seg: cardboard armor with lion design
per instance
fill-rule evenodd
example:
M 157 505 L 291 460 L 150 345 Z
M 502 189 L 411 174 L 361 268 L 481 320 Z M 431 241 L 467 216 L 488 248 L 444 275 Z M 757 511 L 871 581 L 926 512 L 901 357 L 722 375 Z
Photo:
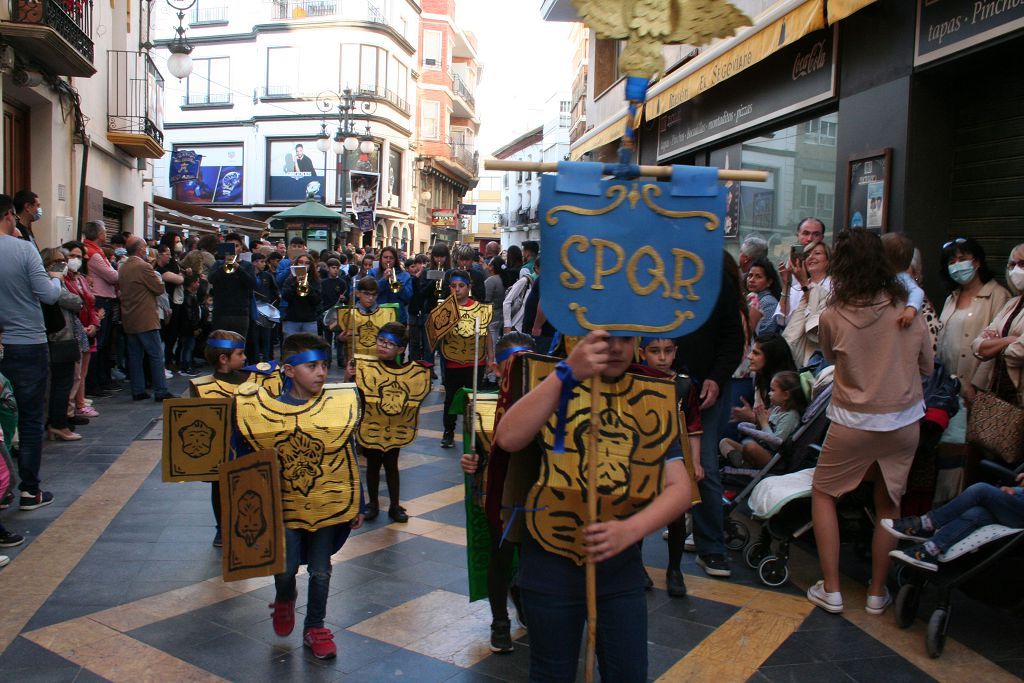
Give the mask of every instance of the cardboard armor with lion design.
M 602 522 L 627 518 L 644 507 L 661 492 L 664 481 L 664 455 L 678 440 L 680 431 L 674 380 L 667 378 L 649 377 L 627 373 L 614 384 L 602 383 L 598 454 L 598 520 Z M 592 414 L 590 403 L 590 381 L 585 381 L 573 390 L 566 417 L 565 453 L 553 453 L 556 414 L 551 416 L 540 432 L 544 452 L 539 475 L 526 500 L 526 525 L 534 539 L 546 550 L 584 565 L 583 532 L 587 515 L 587 448 L 589 424 Z M 526 391 L 536 387 L 554 368 L 557 359 L 529 357 L 526 367 Z
M 355 381 L 363 396 L 363 415 L 357 428 L 356 437 L 360 446 L 385 451 L 406 446 L 415 439 L 420 405 L 430 391 L 430 369 L 416 363 L 411 363 L 401 367 L 393 367 L 377 360 L 357 359 Z
M 354 385 L 350 384 L 326 385 L 320 395 L 301 405 L 289 405 L 275 399 L 264 389 L 238 394 L 235 405 L 237 428 L 252 450 L 273 449 L 277 454 L 280 464 L 284 524 L 288 528 L 312 531 L 349 521 L 358 514 L 360 503 L 360 482 L 358 469 L 350 437 L 360 419 L 359 399 Z
M 351 333 L 353 326 L 353 320 L 351 316 L 355 317 L 354 324 L 356 332 L 355 344 L 355 355 L 365 355 L 377 358 L 376 342 L 379 330 L 386 324 L 397 321 L 398 315 L 397 305 L 382 304 L 372 313 L 368 314 L 364 313 L 357 308 L 343 307 L 337 309 L 337 322 L 340 330 Z
M 459 307 L 461 313 L 458 323 L 440 340 L 440 350 L 445 359 L 452 362 L 469 364 L 473 363 L 480 364 L 486 360 L 486 343 L 487 329 L 492 319 L 492 305 L 473 301 L 472 305 Z M 479 318 L 480 343 L 476 344 L 475 322 Z M 476 345 L 478 353 L 474 360 L 474 349 Z
M 199 398 L 232 398 L 241 387 L 251 384 L 259 388 L 266 388 L 274 397 L 281 393 L 281 381 L 280 374 L 275 372 L 266 374 L 250 372 L 246 382 L 237 385 L 218 379 L 213 375 L 207 375 L 195 378 L 190 380 L 190 393 Z

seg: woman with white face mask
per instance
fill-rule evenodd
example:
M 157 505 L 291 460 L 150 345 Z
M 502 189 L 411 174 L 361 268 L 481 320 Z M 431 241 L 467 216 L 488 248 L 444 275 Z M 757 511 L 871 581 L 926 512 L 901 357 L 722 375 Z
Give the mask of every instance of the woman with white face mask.
M 70 424 L 87 424 L 89 419 L 99 417 L 98 413 L 85 396 L 85 380 L 91 356 L 96 350 L 96 340 L 103 313 L 95 304 L 95 296 L 92 290 L 87 262 L 83 259 L 86 251 L 83 243 L 76 241 L 69 241 L 62 246 L 67 258 L 67 272 L 63 281 L 68 291 L 80 297 L 83 303 L 78 315 L 82 330 L 78 333 L 82 355 L 80 362 L 76 364 L 74 382 L 68 399 L 68 415 Z
M 972 352 L 981 361 L 973 379 L 973 385 L 978 389 L 995 391 L 1005 400 L 1021 405 L 1024 398 L 1024 322 L 1024 243 L 1020 243 L 1011 252 L 1006 267 L 1006 280 L 1015 296 L 1006 303 L 991 322 L 972 343 Z

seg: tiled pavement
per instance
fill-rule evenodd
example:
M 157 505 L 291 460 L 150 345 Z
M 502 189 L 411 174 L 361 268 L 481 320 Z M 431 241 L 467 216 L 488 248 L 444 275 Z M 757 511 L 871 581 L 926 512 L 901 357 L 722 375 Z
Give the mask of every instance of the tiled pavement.
M 210 546 L 213 531 L 208 484 L 161 484 L 159 465 L 159 405 L 133 402 L 124 396 L 96 401 L 102 416 L 81 429 L 82 442 L 46 445 L 43 473 L 46 486 L 56 494 L 56 504 L 30 513 L 4 511 L 3 523 L 29 540 L 23 547 L 3 551 L 14 559 L 0 574 L 0 681 L 271 681 L 526 681 L 530 637 L 519 630 L 513 655 L 492 655 L 487 647 L 489 615 L 486 601 L 468 603 L 465 567 L 464 514 L 456 450 L 439 449 L 440 395 L 432 394 L 422 416 L 420 438 L 401 455 L 404 504 L 413 517 L 407 525 L 390 524 L 385 515 L 356 532 L 335 559 L 327 619 L 340 650 L 337 660 L 317 662 L 301 646 L 300 628 L 283 640 L 272 633 L 267 603 L 274 597 L 271 578 L 226 584 L 220 580 L 220 552 Z M 813 556 L 798 548 L 791 563 L 793 582 L 779 590 L 764 589 L 737 555 L 732 581 L 708 580 L 689 556 L 684 559 L 690 597 L 674 601 L 662 590 L 666 547 L 656 534 L 645 542 L 644 555 L 657 587 L 648 595 L 650 675 L 661 680 L 770 681 L 1018 680 L 1024 673 L 1024 622 L 958 595 L 946 654 L 934 661 L 924 653 L 922 621 L 906 632 L 896 628 L 891 615 L 871 617 L 862 612 L 864 561 L 844 555 L 846 613 L 840 618 L 812 609 L 801 592 L 817 575 Z M 299 611 L 304 611 L 305 581 L 300 574 Z

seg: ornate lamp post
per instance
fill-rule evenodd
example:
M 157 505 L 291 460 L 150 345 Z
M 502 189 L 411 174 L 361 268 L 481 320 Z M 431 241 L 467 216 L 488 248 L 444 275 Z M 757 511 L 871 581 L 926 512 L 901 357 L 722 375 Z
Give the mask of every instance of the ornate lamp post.
M 191 54 L 193 47 L 186 38 L 184 24 L 185 12 L 194 6 L 197 0 L 166 0 L 167 4 L 177 11 L 179 25 L 175 30 L 177 35 L 167 47 L 171 54 L 167 62 L 168 69 L 172 75 L 180 79 L 187 78 L 191 73 L 193 68 Z

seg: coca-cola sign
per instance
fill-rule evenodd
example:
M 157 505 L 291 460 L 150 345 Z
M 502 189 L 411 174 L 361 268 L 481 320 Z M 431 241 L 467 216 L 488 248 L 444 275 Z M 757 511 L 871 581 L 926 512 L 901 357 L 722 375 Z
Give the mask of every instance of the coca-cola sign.
M 816 41 L 808 52 L 798 52 L 793 62 L 792 73 L 792 80 L 795 81 L 800 78 L 808 75 L 825 67 L 829 64 L 829 51 L 825 40 Z

